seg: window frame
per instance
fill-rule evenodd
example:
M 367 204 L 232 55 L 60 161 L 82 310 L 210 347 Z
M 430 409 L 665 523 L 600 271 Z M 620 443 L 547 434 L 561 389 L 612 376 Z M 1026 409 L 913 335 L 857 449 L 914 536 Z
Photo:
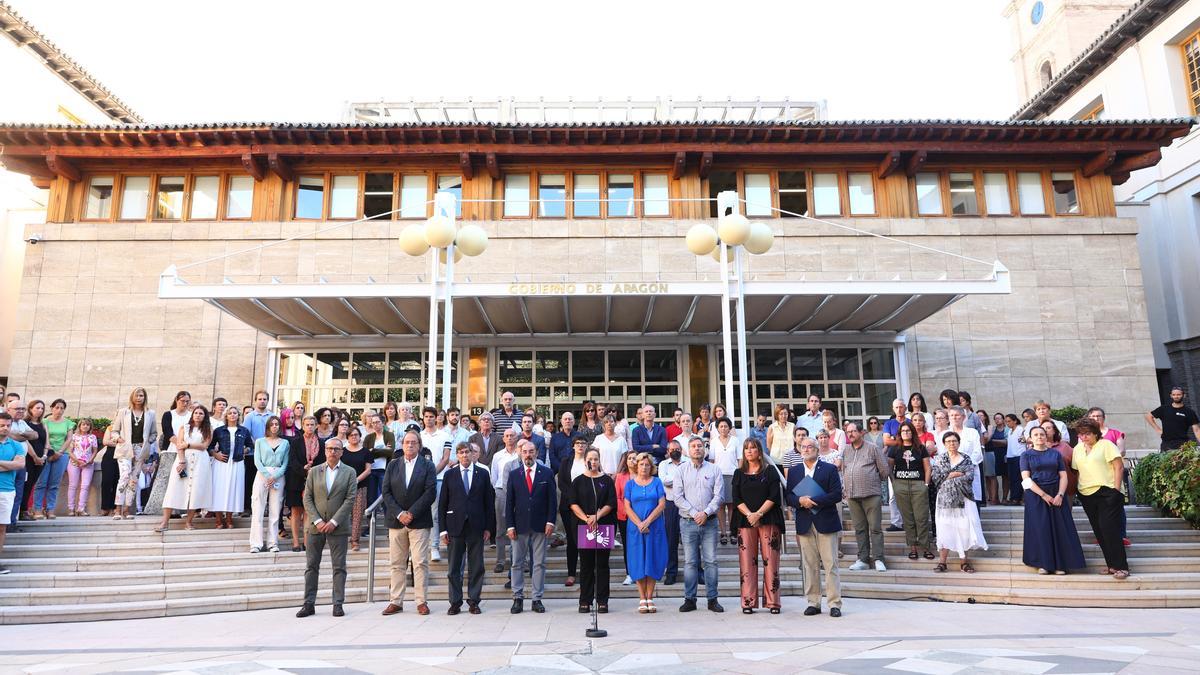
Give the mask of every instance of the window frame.
M 880 180 L 875 167 L 861 166 L 831 167 L 812 166 L 806 167 L 788 167 L 753 165 L 735 169 L 720 169 L 735 173 L 739 199 L 746 200 L 746 174 L 769 174 L 772 213 L 765 215 L 749 215 L 744 204 L 741 210 L 748 218 L 770 219 L 793 218 L 798 217 L 779 213 L 780 205 L 780 172 L 801 172 L 805 174 L 806 187 L 805 191 L 807 218 L 820 218 L 879 217 Z M 836 176 L 838 192 L 839 213 L 816 215 L 815 210 L 814 174 L 832 174 Z M 871 177 L 873 212 L 850 214 L 849 180 L 849 174 L 865 174 Z M 707 177 L 702 180 L 702 194 L 709 195 L 711 187 Z
M 1188 51 L 1188 44 L 1195 40 L 1200 42 L 1200 29 L 1197 29 L 1178 43 L 1182 69 L 1182 73 L 1187 93 L 1187 99 L 1189 114 L 1193 116 L 1197 115 L 1200 110 L 1200 77 L 1194 83 L 1189 74 Z M 1200 44 L 1197 45 L 1196 69 L 1199 77 L 1200 75 Z
M 85 175 L 79 183 L 81 187 L 76 220 L 78 222 L 112 222 L 117 212 L 117 207 L 120 197 L 118 190 L 120 182 L 120 175 L 117 171 L 110 173 L 97 173 Z M 94 178 L 111 178 L 110 193 L 108 209 L 108 215 L 103 218 L 87 218 L 87 208 L 92 182 Z
M 937 173 L 942 194 L 942 214 L 921 214 L 918 210 L 915 178 L 909 178 L 909 191 L 910 206 L 914 217 L 923 218 L 941 217 L 964 218 L 997 217 L 1069 217 L 1086 216 L 1083 182 L 1079 170 L 1073 167 L 1031 167 L 1027 166 L 1005 167 L 960 167 L 947 166 L 930 168 L 920 173 Z M 949 181 L 949 173 L 971 173 L 974 177 L 976 197 L 980 214 L 953 214 L 951 208 Z M 1051 175 L 1056 172 L 1069 172 L 1073 174 L 1079 208 L 1077 213 L 1064 212 L 1060 213 L 1054 210 Z M 1028 213 L 1021 211 L 1017 178 L 1020 173 L 1037 173 L 1041 178 L 1044 213 Z M 1006 175 L 1010 209 L 1008 213 L 991 213 L 982 180 L 985 173 Z
M 550 167 L 536 167 L 514 166 L 507 169 L 498 180 L 499 200 L 493 214 L 494 218 L 508 220 L 582 220 L 589 221 L 615 219 L 620 220 L 649 219 L 668 219 L 674 217 L 673 198 L 676 193 L 669 169 L 660 168 Z M 542 174 L 565 176 L 565 191 L 568 200 L 565 205 L 565 216 L 541 216 L 539 198 Z M 609 175 L 633 175 L 634 211 L 633 215 L 611 215 L 609 208 Z M 575 211 L 575 174 L 599 176 L 598 190 L 599 215 L 576 216 Z M 527 215 L 506 215 L 505 210 L 505 181 L 508 175 L 529 175 L 529 209 Z M 667 213 L 662 215 L 645 215 L 645 178 L 646 174 L 663 175 L 667 180 Z

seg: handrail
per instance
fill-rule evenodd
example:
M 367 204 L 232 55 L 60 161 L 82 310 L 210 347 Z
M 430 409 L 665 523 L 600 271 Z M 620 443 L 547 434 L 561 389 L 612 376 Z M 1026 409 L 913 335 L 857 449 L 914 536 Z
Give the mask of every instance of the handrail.
M 364 512 L 364 517 L 369 519 L 368 567 L 367 590 L 367 599 L 368 603 L 373 603 L 375 568 L 376 526 L 376 519 L 374 515 L 382 503 L 382 493 Z

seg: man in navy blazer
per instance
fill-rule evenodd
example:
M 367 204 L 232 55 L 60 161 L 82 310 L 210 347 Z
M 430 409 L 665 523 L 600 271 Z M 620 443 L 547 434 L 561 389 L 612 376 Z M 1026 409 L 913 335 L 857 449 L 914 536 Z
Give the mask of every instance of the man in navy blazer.
M 445 471 L 438 509 L 442 543 L 449 548 L 449 593 L 450 607 L 447 614 L 454 615 L 460 613 L 463 600 L 463 559 L 465 554 L 468 567 L 468 611 L 472 614 L 481 614 L 479 606 L 484 576 L 484 543 L 491 540 L 497 523 L 495 511 L 495 493 L 488 471 L 472 462 L 472 448 L 469 442 L 460 442 L 456 448 L 458 463 Z
M 548 539 L 554 533 L 557 501 L 554 473 L 551 469 L 537 462 L 537 452 L 533 442 L 521 441 L 517 444 L 520 462 L 508 475 L 506 486 L 507 501 L 506 508 L 507 537 L 513 541 L 513 559 L 523 561 L 532 555 L 533 612 L 545 613 L 543 602 L 546 551 Z M 513 598 L 511 613 L 516 614 L 523 612 L 524 578 L 520 566 L 514 566 L 517 572 L 511 575 Z
M 789 469 L 785 498 L 796 513 L 796 531 L 803 558 L 803 584 L 808 606 L 803 613 L 807 616 L 821 614 L 820 567 L 824 565 L 826 591 L 831 617 L 840 617 L 842 606 L 837 558 L 838 538 L 842 525 L 838 511 L 843 492 L 839 473 L 834 465 L 820 460 L 816 440 L 806 437 L 800 444 L 801 463 Z M 824 495 L 798 497 L 793 490 L 809 475 L 823 491 Z

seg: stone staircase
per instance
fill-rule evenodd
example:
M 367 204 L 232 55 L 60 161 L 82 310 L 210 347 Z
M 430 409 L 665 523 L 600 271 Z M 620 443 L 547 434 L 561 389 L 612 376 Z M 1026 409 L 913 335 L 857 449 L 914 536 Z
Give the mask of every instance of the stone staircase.
M 210 520 L 197 520 L 203 529 L 155 534 L 156 516 L 120 522 L 94 517 L 22 523 L 25 532 L 8 534 L 3 561 L 13 572 L 0 578 L 0 624 L 33 623 L 146 617 L 299 606 L 303 584 L 304 555 L 285 548 L 280 554 L 249 554 L 247 524 L 243 519 L 236 530 L 212 530 Z M 952 564 L 950 573 L 934 573 L 932 561 L 907 559 L 903 533 L 886 533 L 887 572 L 845 570 L 854 559 L 854 535 L 848 528 L 842 539 L 841 577 L 844 597 L 1058 606 L 1121 607 L 1200 607 L 1200 533 L 1179 519 L 1163 517 L 1150 507 L 1127 508 L 1132 577 L 1122 582 L 1097 574 L 1103 561 L 1081 508 L 1074 509 L 1089 570 L 1066 576 L 1039 576 L 1021 563 L 1022 510 L 1015 507 L 988 507 L 981 512 L 989 550 L 972 554 L 977 574 L 963 574 Z M 736 606 L 738 575 L 736 548 L 719 547 L 720 587 L 728 609 Z M 576 598 L 578 590 L 563 586 L 566 574 L 565 548 L 550 551 L 547 598 Z M 347 602 L 365 602 L 368 563 L 365 542 L 363 552 L 350 554 Z M 791 540 L 783 558 L 781 586 L 785 596 L 802 595 L 802 579 L 795 542 Z M 488 571 L 483 594 L 495 610 L 512 596 L 503 587 L 505 575 L 491 573 L 495 552 L 488 551 Z M 376 561 L 375 601 L 386 602 L 388 579 L 386 538 L 381 529 Z M 445 606 L 446 568 L 443 562 L 432 564 L 430 598 L 436 611 Z M 613 553 L 612 592 L 614 598 L 636 598 L 636 587 L 620 585 L 624 574 L 619 551 Z M 677 585 L 658 587 L 663 599 L 682 596 L 682 574 Z M 318 603 L 329 603 L 328 562 Z M 789 596 L 784 606 L 798 609 L 803 600 Z

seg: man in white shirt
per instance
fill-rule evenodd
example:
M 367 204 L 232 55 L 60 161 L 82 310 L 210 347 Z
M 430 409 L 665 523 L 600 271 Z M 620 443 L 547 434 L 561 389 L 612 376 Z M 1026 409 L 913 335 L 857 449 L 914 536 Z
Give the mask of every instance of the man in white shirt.
M 431 452 L 437 475 L 437 493 L 440 498 L 443 481 L 443 477 L 450 463 L 452 444 L 448 436 L 436 427 L 437 410 L 431 406 L 426 406 L 422 412 L 423 429 L 420 433 L 422 447 Z M 434 537 L 430 547 L 430 561 L 441 561 L 441 556 L 439 546 L 440 538 Z M 438 510 L 433 508 L 433 532 L 440 532 Z
M 805 413 L 797 417 L 796 424 L 809 430 L 809 436 L 815 438 L 818 432 L 824 428 L 823 417 L 821 407 L 821 398 L 815 394 L 808 396 L 807 409 Z
M 498 522 L 496 532 L 506 531 L 505 521 L 506 507 L 506 490 L 508 471 L 516 465 L 512 463 L 519 459 L 517 444 L 517 432 L 511 427 L 503 431 L 503 447 L 493 455 L 490 467 L 490 473 L 493 486 L 496 492 L 495 506 Z M 508 560 L 509 544 L 509 537 L 496 537 L 496 561 L 494 569 L 494 573 L 502 573 L 505 569 L 504 561 Z
M 682 444 L 676 438 L 668 442 L 666 459 L 657 466 L 658 473 L 665 490 L 666 500 L 663 516 L 668 542 L 668 558 L 664 581 L 665 586 L 676 584 L 678 571 L 678 555 L 680 540 L 680 529 L 678 509 L 674 502 L 675 479 L 682 461 Z

